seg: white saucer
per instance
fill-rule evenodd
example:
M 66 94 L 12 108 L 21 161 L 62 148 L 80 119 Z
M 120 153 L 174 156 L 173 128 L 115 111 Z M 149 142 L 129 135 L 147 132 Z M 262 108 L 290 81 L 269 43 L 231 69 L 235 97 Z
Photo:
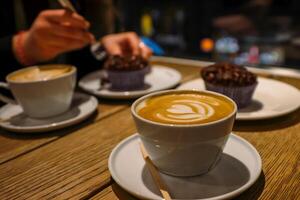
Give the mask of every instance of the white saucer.
M 129 99 L 136 98 L 155 91 L 168 89 L 174 87 L 181 82 L 181 74 L 176 70 L 171 68 L 160 66 L 154 66 L 154 64 L 151 68 L 151 73 L 147 74 L 145 78 L 146 88 L 141 90 L 125 91 L 113 91 L 108 88 L 101 88 L 101 82 L 100 77 L 103 77 L 104 71 L 102 70 L 96 71 L 89 74 L 82 78 L 79 82 L 79 87 L 88 92 L 99 97 L 118 99 Z
M 166 184 L 173 199 L 203 199 L 207 200 L 226 199 L 231 198 L 240 194 L 251 186 L 256 181 L 260 174 L 262 169 L 261 157 L 253 146 L 245 140 L 238 136 L 231 134 L 224 150 L 223 156 L 215 168 L 205 175 L 185 178 L 166 175 L 161 173 L 162 179 Z M 115 147 L 110 156 L 108 162 L 110 173 L 117 184 L 130 193 L 139 198 L 144 199 L 162 199 L 159 192 L 156 188 L 139 149 L 140 137 L 136 134 L 122 141 L 120 144 Z
M 271 118 L 281 116 L 289 113 L 298 109 L 300 105 L 300 91 L 296 88 L 290 85 L 280 81 L 264 78 L 259 77 L 257 87 L 253 96 L 253 100 L 251 104 L 245 108 L 238 110 L 236 118 L 238 120 L 255 120 Z M 203 80 L 199 78 L 185 83 L 178 87 L 178 89 L 188 89 L 205 90 L 205 86 Z
M 1 122 L 0 123 L 0 127 L 9 131 L 25 133 L 42 132 L 51 131 L 63 128 L 78 123 L 82 121 L 88 117 L 96 110 L 98 105 L 98 101 L 95 97 L 81 93 L 75 93 L 73 99 L 71 107 L 68 111 L 60 115 L 53 117 L 49 118 L 37 119 L 31 118 L 24 114 L 22 109 L 20 105 L 7 104 L 0 108 L 0 119 L 8 119 Z

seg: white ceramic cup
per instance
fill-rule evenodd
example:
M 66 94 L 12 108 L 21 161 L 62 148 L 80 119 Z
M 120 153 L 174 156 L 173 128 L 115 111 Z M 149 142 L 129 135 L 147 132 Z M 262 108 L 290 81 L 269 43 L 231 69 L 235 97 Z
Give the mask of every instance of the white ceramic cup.
M 228 116 L 219 120 L 203 124 L 179 125 L 158 123 L 153 121 L 148 120 L 138 115 L 137 110 L 137 106 L 142 102 L 150 97 L 162 95 L 170 93 L 174 94 L 179 93 L 189 92 L 192 90 L 168 90 L 154 93 L 141 97 L 133 103 L 131 110 L 140 138 L 145 147 L 148 152 L 150 157 L 157 168 L 164 173 L 176 176 L 193 176 L 203 174 L 213 168 L 221 156 L 230 133 L 231 133 L 237 110 L 237 107 L 234 101 L 224 95 L 213 92 L 203 91 L 200 94 L 207 93 L 222 97 L 229 100 L 233 105 L 234 109 Z
M 45 118 L 54 116 L 62 113 L 68 110 L 71 104 L 72 99 L 76 83 L 76 75 L 77 71 L 75 67 L 73 66 L 58 64 L 50 65 L 35 66 L 18 70 L 7 75 L 6 78 L 7 83 L 0 82 L 0 87 L 5 88 L 11 90 L 16 101 L 8 98 L 2 95 L 0 96 L 0 100 L 1 100 L 7 103 L 18 103 L 22 108 L 25 114 L 33 118 Z M 44 68 L 51 67 L 71 67 L 71 70 L 55 78 L 45 80 L 29 81 L 23 82 L 12 80 L 11 81 L 11 77 L 17 73 L 21 73 L 26 70 L 35 67 Z

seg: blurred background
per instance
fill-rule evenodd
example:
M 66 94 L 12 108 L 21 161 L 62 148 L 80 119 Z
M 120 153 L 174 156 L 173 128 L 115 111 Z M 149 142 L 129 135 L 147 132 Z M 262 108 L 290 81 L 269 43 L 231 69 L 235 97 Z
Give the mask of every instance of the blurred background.
M 207 0 L 203 1 L 189 0 L 132 0 L 128 1 L 124 0 L 106 0 L 101 2 L 109 7 L 107 14 L 104 18 L 107 22 L 101 24 L 107 24 L 106 30 L 109 32 L 118 31 L 135 31 L 140 35 L 152 40 L 160 46 L 163 51 L 158 49 L 157 54 L 168 56 L 208 60 L 218 60 L 216 61 L 229 60 L 237 64 L 260 65 L 278 65 L 296 68 L 300 68 L 300 25 L 299 21 L 300 15 L 300 0 Z M 113 19 L 113 24 L 108 21 Z
M 239 64 L 243 64 L 259 66 L 281 66 L 300 69 L 300 25 L 299 21 L 300 15 L 300 0 L 294 0 L 183 0 L 71 0 L 77 10 L 83 14 L 92 24 L 91 30 L 96 36 L 100 37 L 106 34 L 121 31 L 136 31 L 149 44 L 155 49 L 155 54 L 159 55 L 206 60 L 221 61 L 226 60 Z M 27 17 L 28 21 L 32 21 L 38 13 L 34 11 L 38 4 L 50 4 L 50 8 L 55 8 L 60 7 L 55 0 L 42 1 L 38 0 L 24 0 L 25 10 L 27 6 L 30 12 Z

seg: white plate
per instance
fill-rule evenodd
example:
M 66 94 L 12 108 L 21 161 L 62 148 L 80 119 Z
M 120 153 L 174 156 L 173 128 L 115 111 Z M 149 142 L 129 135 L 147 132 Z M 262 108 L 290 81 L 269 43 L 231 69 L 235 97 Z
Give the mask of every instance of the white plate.
M 22 108 L 18 105 L 7 104 L 0 109 L 0 119 L 5 120 L 0 123 L 0 127 L 9 131 L 25 133 L 42 132 L 51 131 L 67 127 L 82 121 L 92 114 L 96 110 L 98 105 L 98 101 L 95 97 L 88 95 L 80 93 L 75 93 L 73 99 L 70 109 L 64 113 L 55 117 L 38 119 L 31 118 L 24 114 Z
M 253 96 L 253 99 L 250 105 L 242 109 L 238 110 L 236 118 L 238 120 L 255 120 L 271 118 L 281 116 L 289 113 L 298 109 L 300 105 L 300 91 L 296 88 L 286 83 L 275 80 L 264 78 L 258 77 L 258 84 Z M 178 87 L 178 89 L 188 89 L 205 90 L 205 86 L 203 80 L 199 78 L 185 83 Z
M 147 88 L 142 90 L 124 91 L 113 91 L 108 88 L 101 88 L 101 82 L 100 77 L 102 77 L 104 72 L 103 70 L 96 71 L 89 74 L 84 77 L 80 80 L 79 85 L 83 90 L 90 92 L 90 93 L 99 97 L 119 99 L 129 99 L 136 98 L 155 91 L 167 89 L 172 88 L 179 84 L 181 80 L 181 75 L 178 71 L 171 68 L 161 66 L 153 65 L 150 73 L 146 75 L 145 79 L 145 83 Z
M 166 184 L 173 199 L 202 199 L 209 200 L 226 199 L 231 198 L 240 194 L 251 186 L 256 181 L 260 174 L 262 168 L 261 157 L 253 146 L 245 140 L 238 136 L 231 134 L 225 147 L 223 155 L 217 166 L 205 175 L 185 178 L 166 175 L 161 173 L 161 177 Z M 124 140 L 114 148 L 109 158 L 109 170 L 114 180 L 125 190 L 139 198 L 144 199 L 162 199 L 159 192 L 156 188 L 154 184 L 151 176 L 147 169 L 139 148 L 140 137 L 136 134 Z

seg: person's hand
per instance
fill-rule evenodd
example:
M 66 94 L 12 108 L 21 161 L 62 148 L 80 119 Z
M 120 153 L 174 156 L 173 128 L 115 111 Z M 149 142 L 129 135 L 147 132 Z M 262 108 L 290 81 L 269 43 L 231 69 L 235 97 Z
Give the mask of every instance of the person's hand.
M 224 16 L 214 19 L 213 24 L 216 27 L 227 31 L 231 33 L 253 33 L 255 32 L 255 28 L 254 25 L 250 19 L 243 15 L 230 15 L 228 16 Z
M 106 50 L 108 54 L 113 55 L 122 55 L 120 56 L 127 55 L 140 55 L 145 58 L 147 59 L 148 58 L 152 55 L 152 51 L 143 43 L 141 41 L 137 34 L 133 32 L 125 32 L 127 33 L 110 34 L 106 36 L 105 36 L 100 40 L 102 44 Z
M 42 11 L 35 20 L 30 29 L 23 34 L 23 47 L 24 53 L 27 57 L 36 62 L 41 62 L 49 60 L 54 58 L 59 54 L 74 50 L 79 49 L 91 43 L 95 40 L 93 35 L 87 31 L 90 25 L 83 17 L 75 13 L 61 9 L 59 10 L 50 10 Z

